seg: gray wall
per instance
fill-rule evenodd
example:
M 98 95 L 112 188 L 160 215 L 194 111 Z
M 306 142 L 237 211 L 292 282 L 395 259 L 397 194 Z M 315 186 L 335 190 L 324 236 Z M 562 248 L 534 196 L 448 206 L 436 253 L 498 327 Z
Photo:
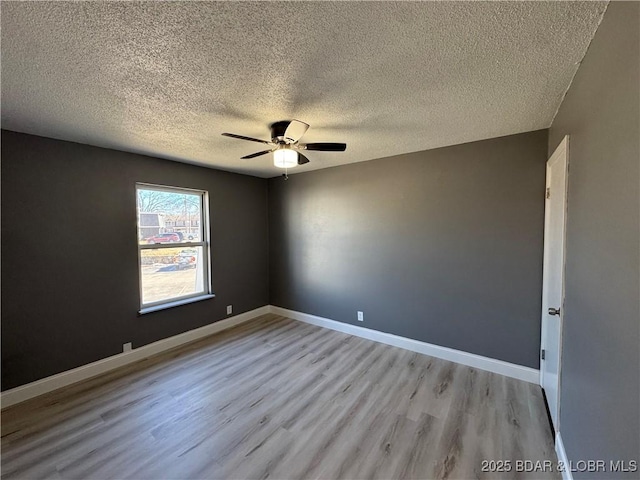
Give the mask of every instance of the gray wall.
M 2 130 L 2 390 L 13 387 L 121 352 L 123 343 L 131 341 L 136 347 L 226 318 L 226 305 L 233 304 L 235 314 L 268 304 L 267 180 L 131 154 Z M 139 301 L 135 185 L 137 181 L 202 189 L 210 193 L 212 253 L 212 282 L 217 298 L 138 317 Z
M 570 167 L 569 178 L 562 379 L 561 394 L 560 429 L 569 460 L 603 459 L 640 460 L 640 385 L 639 239 L 640 87 L 639 45 L 640 3 L 612 2 L 582 63 L 550 130 L 549 152 L 553 151 L 566 133 L 570 135 Z M 592 478 L 625 478 L 607 473 L 597 473 Z M 587 474 L 576 472 L 574 478 L 589 478 Z M 627 474 L 626 478 L 639 478 L 636 472 Z
M 270 266 L 270 301 L 274 305 L 536 368 L 539 360 L 545 169 L 547 154 L 547 131 L 545 130 L 298 174 L 269 180 Z M 356 322 L 356 310 L 364 311 L 365 323 Z

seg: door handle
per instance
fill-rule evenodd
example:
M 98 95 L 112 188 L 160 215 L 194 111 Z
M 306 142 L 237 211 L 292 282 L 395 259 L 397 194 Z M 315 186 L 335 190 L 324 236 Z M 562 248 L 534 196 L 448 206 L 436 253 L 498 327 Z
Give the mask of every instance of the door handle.
M 551 315 L 556 315 L 560 316 L 560 308 L 557 309 L 553 308 L 549 308 L 548 310 L 548 314 Z

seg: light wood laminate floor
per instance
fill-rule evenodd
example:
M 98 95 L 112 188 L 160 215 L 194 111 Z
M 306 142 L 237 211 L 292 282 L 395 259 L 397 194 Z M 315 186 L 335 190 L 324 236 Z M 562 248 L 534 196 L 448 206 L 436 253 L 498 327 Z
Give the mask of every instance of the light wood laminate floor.
M 221 478 L 325 479 L 536 478 L 559 478 L 559 474 L 514 472 L 516 460 L 557 460 L 539 386 L 276 316 L 266 315 L 248 323 L 60 391 L 11 407 L 2 412 L 2 478 L 136 479 Z M 513 461 L 511 473 L 482 472 L 482 460 Z

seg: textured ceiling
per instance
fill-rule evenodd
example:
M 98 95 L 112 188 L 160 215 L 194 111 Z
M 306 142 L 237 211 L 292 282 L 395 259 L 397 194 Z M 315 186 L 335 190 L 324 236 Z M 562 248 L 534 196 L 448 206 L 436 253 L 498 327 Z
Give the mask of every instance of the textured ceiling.
M 295 169 L 292 173 L 511 134 L 548 127 L 606 9 L 606 2 L 109 2 L 2 2 L 2 128 L 146 154 L 266 177 L 283 173 L 272 165 L 270 155 L 242 161 L 238 157 L 264 149 L 262 145 L 223 137 L 219 133 L 229 132 L 269 139 L 268 125 L 274 121 L 295 118 L 312 125 L 303 142 L 335 141 L 349 144 L 345 153 L 307 152 L 312 163 Z

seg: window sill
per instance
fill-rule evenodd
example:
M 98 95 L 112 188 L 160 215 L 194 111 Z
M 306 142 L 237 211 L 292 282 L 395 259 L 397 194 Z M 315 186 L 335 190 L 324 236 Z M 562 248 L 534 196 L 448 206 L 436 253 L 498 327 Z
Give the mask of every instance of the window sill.
M 183 305 L 197 302 L 210 299 L 216 297 L 213 293 L 199 296 L 183 299 L 165 303 L 160 305 L 156 305 L 140 309 L 138 312 L 138 316 L 142 315 Z

